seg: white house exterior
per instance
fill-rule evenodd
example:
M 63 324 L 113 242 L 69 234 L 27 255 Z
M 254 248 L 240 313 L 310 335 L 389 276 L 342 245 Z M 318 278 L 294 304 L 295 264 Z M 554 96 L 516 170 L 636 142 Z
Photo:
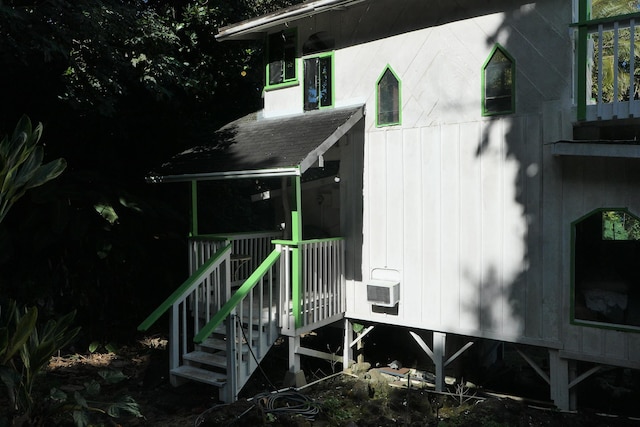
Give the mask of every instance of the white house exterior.
M 550 386 L 550 396 L 561 409 L 572 408 L 575 385 L 604 365 L 640 369 L 640 323 L 633 321 L 639 284 L 628 266 L 640 259 L 636 240 L 627 236 L 623 242 L 584 243 L 589 222 L 602 229 L 608 223 L 604 215 L 626 214 L 630 224 L 640 212 L 640 151 L 633 141 L 638 123 L 634 78 L 627 97 L 622 84 L 613 101 L 591 93 L 604 90 L 591 70 L 604 68 L 593 51 L 604 51 L 597 43 L 609 33 L 624 46 L 624 31 L 635 31 L 635 15 L 597 20 L 589 17 L 586 1 L 539 0 L 535 1 L 309 0 L 284 10 L 219 29 L 218 40 L 263 39 L 266 59 L 264 107 L 258 120 L 276 120 L 345 109 L 362 109 L 364 115 L 317 153 L 317 166 L 338 159 L 340 180 L 302 193 L 302 225 L 313 224 L 345 239 L 346 347 L 353 345 L 351 323 L 396 325 L 408 329 L 433 360 L 441 382 L 445 364 L 480 339 L 548 349 L 548 370 L 523 355 Z M 625 266 L 615 274 L 587 265 L 602 252 L 623 253 Z M 615 47 L 615 80 L 635 69 Z M 575 361 L 593 362 L 597 366 L 585 372 L 575 371 Z M 457 349 L 444 345 L 448 337 L 456 337 Z

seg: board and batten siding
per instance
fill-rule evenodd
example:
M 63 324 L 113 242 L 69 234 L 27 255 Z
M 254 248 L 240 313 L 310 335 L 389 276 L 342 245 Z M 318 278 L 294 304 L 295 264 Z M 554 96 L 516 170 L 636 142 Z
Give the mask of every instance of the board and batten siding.
M 538 114 L 497 119 L 405 129 L 393 129 L 368 132 L 365 140 L 363 253 L 362 282 L 350 283 L 347 315 L 359 319 L 508 341 L 535 342 L 558 340 L 557 328 L 544 324 L 542 302 L 545 292 L 554 293 L 543 287 L 541 267 L 541 221 L 542 209 L 540 120 Z M 376 268 L 398 271 L 400 279 L 400 302 L 397 315 L 376 312 L 366 300 L 366 284 Z
M 640 333 L 619 331 L 603 328 L 575 325 L 570 324 L 571 272 L 571 226 L 574 221 L 597 209 L 604 208 L 627 208 L 633 213 L 640 216 L 640 159 L 605 158 L 599 157 L 566 157 L 556 160 L 559 164 L 562 177 L 562 193 L 561 203 L 563 255 L 563 276 L 559 285 L 563 291 L 562 324 L 564 325 L 563 354 L 570 358 L 583 359 L 611 363 L 613 360 L 616 365 L 640 368 Z

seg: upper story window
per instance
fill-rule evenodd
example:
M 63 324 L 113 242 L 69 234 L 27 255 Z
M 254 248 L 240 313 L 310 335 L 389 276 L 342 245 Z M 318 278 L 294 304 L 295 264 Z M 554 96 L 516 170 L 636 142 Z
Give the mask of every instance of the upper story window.
M 515 60 L 499 45 L 495 45 L 482 68 L 482 112 L 484 116 L 514 113 L 515 109 Z
M 296 31 L 293 29 L 286 30 L 271 34 L 268 37 L 267 53 L 268 61 L 266 73 L 266 77 L 267 87 L 293 82 L 297 82 L 296 67 L 297 41 Z
M 573 225 L 572 243 L 574 252 L 572 306 L 572 321 L 577 324 L 640 330 L 640 271 L 637 267 L 640 256 L 640 219 L 623 209 L 601 209 L 593 212 L 577 221 Z
M 376 126 L 384 126 L 397 125 L 401 123 L 401 107 L 400 96 L 401 82 L 390 66 L 387 66 L 377 82 L 376 87 L 376 104 L 377 108 L 376 121 Z
M 304 85 L 303 89 L 304 103 L 304 110 L 306 111 L 329 107 L 333 105 L 333 101 L 334 97 L 333 92 L 333 53 L 325 53 L 319 55 L 303 58 L 304 78 Z

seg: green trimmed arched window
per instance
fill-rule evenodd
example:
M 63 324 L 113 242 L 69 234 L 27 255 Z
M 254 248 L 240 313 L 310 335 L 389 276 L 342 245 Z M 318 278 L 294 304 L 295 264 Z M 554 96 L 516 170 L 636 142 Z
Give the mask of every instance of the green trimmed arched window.
M 377 81 L 376 86 L 376 126 L 388 126 L 401 124 L 401 82 L 390 66 L 387 66 Z
M 515 112 L 515 61 L 502 46 L 496 44 L 482 67 L 482 112 L 483 116 L 509 114 Z

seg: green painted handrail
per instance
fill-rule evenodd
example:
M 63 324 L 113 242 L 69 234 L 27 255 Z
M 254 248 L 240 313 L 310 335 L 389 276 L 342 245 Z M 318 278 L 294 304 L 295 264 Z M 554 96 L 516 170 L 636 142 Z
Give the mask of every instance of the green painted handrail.
M 280 250 L 276 247 L 269 255 L 232 296 L 203 328 L 199 332 L 194 338 L 194 342 L 198 344 L 202 343 L 218 326 L 231 312 L 249 293 L 253 288 L 275 263 L 279 258 L 281 254 Z
M 201 283 L 214 267 L 222 262 L 224 256 L 233 249 L 231 243 L 222 248 L 201 266 L 175 291 L 155 310 L 136 328 L 140 331 L 145 331 L 150 327 L 171 307 L 186 293 L 190 291 L 193 286 Z

